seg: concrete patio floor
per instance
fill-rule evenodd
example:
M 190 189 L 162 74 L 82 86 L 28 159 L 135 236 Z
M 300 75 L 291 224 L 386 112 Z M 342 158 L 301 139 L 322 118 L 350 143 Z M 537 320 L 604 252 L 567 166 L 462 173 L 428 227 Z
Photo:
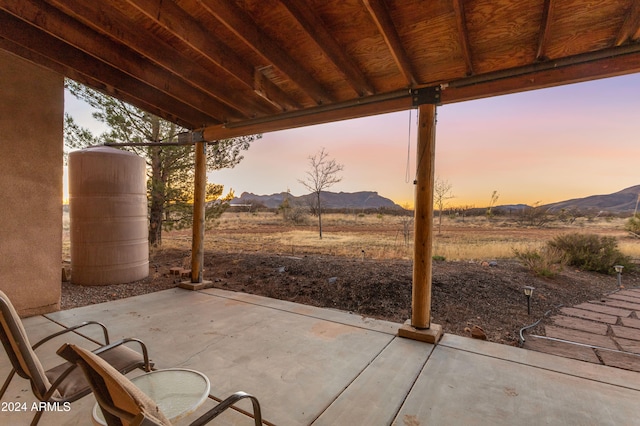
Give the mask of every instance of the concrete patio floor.
M 257 395 L 261 403 L 265 421 L 279 425 L 467 425 L 474 424 L 640 425 L 640 373 L 624 370 L 447 334 L 437 346 L 396 337 L 399 324 L 365 318 L 356 315 L 240 293 L 211 289 L 193 292 L 179 288 L 156 293 L 29 318 L 24 322 L 32 343 L 48 333 L 89 319 L 101 321 L 108 326 L 113 340 L 127 336 L 139 337 L 146 342 L 157 368 L 182 367 L 201 371 L 210 378 L 213 394 L 221 399 L 234 391 L 241 390 Z M 0 423 L 15 425 L 30 424 L 33 397 L 26 380 L 15 378 L 2 401 Z M 45 412 L 40 425 L 88 425 L 94 400 L 91 395 L 72 404 L 69 412 Z M 80 336 L 68 337 L 38 350 L 46 367 L 59 363 L 54 352 L 64 341 L 88 342 Z M 245 415 L 231 410 L 211 424 L 230 425 L 253 424 Z M 27 412 L 10 412 L 7 403 L 26 402 Z M 0 358 L 0 373 L 5 377 L 9 369 L 9 360 L 4 353 Z M 208 402 L 197 412 L 203 412 L 214 404 Z M 195 419 L 196 413 L 181 423 Z M 249 404 L 240 407 L 249 411 Z

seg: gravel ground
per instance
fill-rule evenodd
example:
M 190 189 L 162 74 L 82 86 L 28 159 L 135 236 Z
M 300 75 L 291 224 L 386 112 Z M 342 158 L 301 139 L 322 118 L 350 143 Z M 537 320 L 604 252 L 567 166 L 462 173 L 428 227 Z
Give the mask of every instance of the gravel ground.
M 329 256 L 309 255 L 299 257 L 260 253 L 220 253 L 206 254 L 204 278 L 213 282 L 214 287 L 235 291 L 239 291 L 311 305 L 338 309 L 370 317 L 402 323 L 411 316 L 411 293 L 412 269 L 410 261 L 373 261 Z M 506 260 L 493 263 L 463 262 L 435 262 L 433 271 L 432 322 L 442 325 L 445 332 L 469 337 L 472 331 L 485 336 L 489 341 L 516 345 L 518 329 L 541 318 L 546 312 L 596 299 L 617 289 L 616 277 L 579 271 L 567 268 L 555 279 L 537 278 L 516 261 Z M 87 287 L 63 283 L 61 309 L 66 309 L 109 301 L 176 287 L 180 280 L 168 272 L 171 267 L 182 267 L 190 252 L 182 250 L 162 250 L 152 258 L 149 278 L 134 283 Z M 628 287 L 640 287 L 640 273 L 624 273 L 623 284 Z M 531 303 L 531 315 L 527 315 L 527 303 L 522 288 L 526 285 L 536 287 Z

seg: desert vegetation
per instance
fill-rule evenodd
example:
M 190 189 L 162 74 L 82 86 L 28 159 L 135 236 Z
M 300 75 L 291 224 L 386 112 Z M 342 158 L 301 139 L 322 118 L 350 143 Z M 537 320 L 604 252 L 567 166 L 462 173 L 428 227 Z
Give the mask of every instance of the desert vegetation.
M 316 219 L 306 209 L 289 206 L 290 211 L 251 206 L 251 211 L 227 210 L 205 234 L 205 276 L 217 288 L 251 293 L 309 305 L 333 308 L 401 323 L 410 317 L 411 299 L 413 240 L 412 213 L 400 210 L 368 210 L 358 209 L 324 213 L 324 238 L 318 239 Z M 640 240 L 624 228 L 628 218 L 595 216 L 581 216 L 569 221 L 556 216 L 542 227 L 524 226 L 513 211 L 502 213 L 495 208 L 489 221 L 484 208 L 475 214 L 469 209 L 462 214 L 452 210 L 443 216 L 441 233 L 434 232 L 433 313 L 433 322 L 443 325 L 445 332 L 467 336 L 474 327 L 482 328 L 490 341 L 511 344 L 517 343 L 517 330 L 532 321 L 524 303 L 523 286 L 535 286 L 536 294 L 532 307 L 532 315 L 537 316 L 561 306 L 571 306 L 594 299 L 617 288 L 616 276 L 586 271 L 570 265 L 566 253 L 549 243 L 572 235 L 587 236 L 578 238 L 579 246 L 593 240 L 613 250 L 604 254 L 617 253 L 635 263 L 640 259 Z M 174 267 L 188 267 L 191 245 L 191 232 L 185 229 L 167 232 L 160 247 L 153 247 L 150 257 L 150 277 L 140 282 L 109 286 L 80 287 L 66 283 L 63 287 L 63 305 L 65 309 L 176 287 L 178 281 L 168 270 Z M 639 274 L 625 269 L 623 276 L 624 286 L 634 287 L 640 284 Z M 620 262 L 619 257 L 611 258 L 603 256 L 605 263 Z M 65 231 L 67 256 L 69 244 Z
M 318 239 L 317 223 L 306 209 L 293 207 L 284 215 L 282 209 L 273 211 L 253 207 L 251 212 L 228 210 L 207 230 L 204 249 L 233 252 L 255 252 L 259 251 L 292 255 L 323 254 L 354 258 L 411 260 L 413 255 L 413 219 L 410 212 L 387 210 L 354 210 L 325 213 L 323 220 L 324 234 L 322 239 Z M 434 256 L 449 261 L 476 261 L 517 258 L 526 262 L 527 254 L 537 253 L 545 257 L 544 262 L 552 262 L 559 255 L 548 247 L 549 242 L 568 234 L 593 235 L 604 238 L 632 261 L 640 261 L 640 239 L 629 229 L 630 217 L 596 217 L 585 215 L 566 221 L 566 213 L 548 214 L 543 226 L 529 226 L 522 219 L 522 214 L 493 212 L 492 221 L 487 221 L 484 210 L 462 213 L 453 209 L 443 216 L 441 231 L 433 236 Z M 191 239 L 190 229 L 167 232 L 162 248 L 189 248 Z M 65 258 L 69 255 L 68 216 L 65 211 L 63 227 L 63 250 Z
M 353 209 L 325 213 L 323 220 L 325 235 L 319 240 L 316 220 L 306 208 L 297 206 L 273 210 L 252 206 L 251 208 L 229 209 L 208 228 L 205 238 L 205 248 L 210 250 L 236 252 L 253 252 L 260 251 L 293 255 L 312 254 L 323 254 L 354 258 L 411 260 L 413 255 L 413 220 L 411 211 L 378 209 L 374 210 Z M 637 218 L 580 214 L 569 214 L 564 211 L 552 215 L 546 212 L 543 224 L 531 226 L 528 218 L 539 214 L 533 206 L 530 211 L 492 213 L 492 221 L 487 221 L 484 209 L 452 209 L 443 215 L 441 231 L 433 236 L 434 256 L 451 261 L 479 261 L 491 259 L 525 258 L 532 253 L 543 254 L 549 262 L 558 254 L 547 248 L 549 241 L 567 234 L 596 235 L 615 243 L 620 253 L 634 261 L 640 261 L 640 241 L 633 226 Z M 190 229 L 167 232 L 162 248 L 189 248 L 191 239 Z M 66 259 L 69 255 L 69 217 L 65 208 L 63 219 L 63 254 Z
M 323 221 L 324 232 L 322 240 L 318 239 L 317 226 L 312 216 L 299 209 L 295 215 L 284 217 L 281 211 L 258 210 L 247 212 L 229 210 L 222 215 L 213 227 L 208 230 L 205 239 L 205 245 L 209 250 L 236 252 L 259 251 L 293 255 L 322 254 L 354 258 L 411 260 L 413 253 L 412 217 L 410 212 L 357 210 L 325 213 Z M 494 210 L 491 221 L 487 221 L 483 210 L 477 216 L 452 211 L 444 215 L 440 233 L 433 233 L 434 256 L 447 260 L 478 261 L 519 257 L 518 253 L 540 250 L 546 247 L 550 241 L 568 234 L 593 235 L 615 244 L 621 254 L 633 260 L 640 260 L 640 241 L 624 227 L 629 218 L 615 217 L 591 217 L 587 215 L 568 221 L 560 213 L 546 218 L 543 226 L 530 226 L 523 222 L 521 214 L 505 212 L 499 214 Z M 191 237 L 189 231 L 177 231 L 166 234 L 165 247 L 178 247 L 188 244 Z

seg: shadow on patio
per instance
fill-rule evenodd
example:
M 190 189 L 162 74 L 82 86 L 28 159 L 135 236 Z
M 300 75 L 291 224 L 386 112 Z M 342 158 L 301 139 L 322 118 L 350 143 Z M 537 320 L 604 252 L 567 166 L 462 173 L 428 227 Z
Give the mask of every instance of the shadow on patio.
M 139 337 L 146 342 L 157 368 L 182 367 L 201 371 L 209 377 L 213 394 L 220 399 L 239 389 L 257 395 L 262 405 L 264 420 L 277 425 L 346 425 L 523 424 L 602 425 L 639 424 L 640 373 L 632 372 L 447 334 L 437 346 L 396 337 L 399 324 L 369 319 L 342 312 L 312 307 L 257 296 L 212 289 L 193 292 L 178 288 L 136 297 L 28 318 L 25 325 L 32 341 L 63 327 L 90 319 L 102 321 L 109 327 L 113 339 L 126 336 Z M 30 410 L 33 399 L 26 380 L 15 378 L 2 402 L 1 423 L 15 425 L 28 424 L 33 414 Z M 90 412 L 95 400 L 90 396 L 72 404 L 70 411 L 44 413 L 40 425 L 90 425 Z M 232 410 L 221 416 L 214 424 L 251 424 L 251 420 Z M 8 412 L 7 402 L 26 402 L 27 412 Z M 6 375 L 9 368 L 7 356 L 0 357 L 0 373 Z M 42 359 L 46 367 L 58 362 L 54 357 Z M 64 341 L 54 341 L 51 353 Z M 204 412 L 212 404 L 206 403 L 198 412 Z M 75 335 L 76 343 L 85 340 Z

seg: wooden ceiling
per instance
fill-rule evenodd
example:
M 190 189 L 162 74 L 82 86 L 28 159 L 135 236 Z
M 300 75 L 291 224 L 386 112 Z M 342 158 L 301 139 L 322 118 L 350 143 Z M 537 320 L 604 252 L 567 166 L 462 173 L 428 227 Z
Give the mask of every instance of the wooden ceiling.
M 98 0 L 0 0 L 0 47 L 190 129 L 202 130 L 206 140 L 210 140 L 408 109 L 416 102 L 449 103 L 640 71 L 640 0 Z

